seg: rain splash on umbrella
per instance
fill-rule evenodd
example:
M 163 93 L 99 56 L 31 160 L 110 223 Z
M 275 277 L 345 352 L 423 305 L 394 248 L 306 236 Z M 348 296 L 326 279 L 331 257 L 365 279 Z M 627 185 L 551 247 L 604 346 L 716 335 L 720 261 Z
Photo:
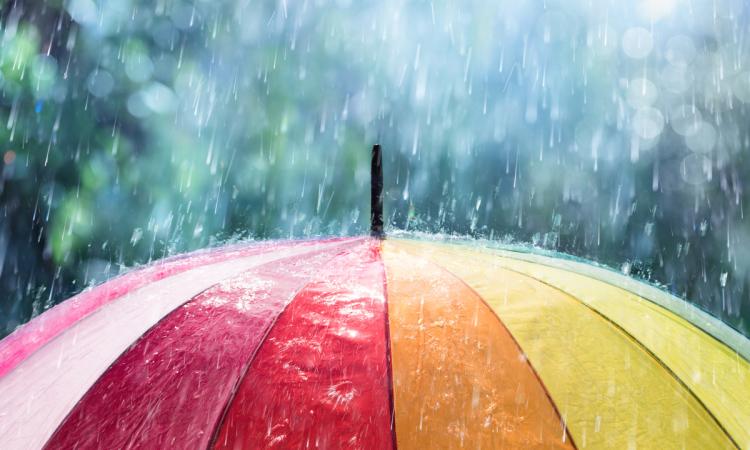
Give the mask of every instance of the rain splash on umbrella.
M 750 448 L 750 342 L 725 324 L 668 293 L 605 268 L 569 258 L 501 248 L 487 241 L 430 240 L 406 235 L 382 239 L 382 181 L 373 176 L 373 237 L 273 242 L 229 247 L 165 260 L 113 280 L 54 307 L 0 342 L 0 442 L 3 449 L 134 448 L 402 448 Z M 378 175 L 381 161 L 378 148 L 373 154 L 373 172 Z

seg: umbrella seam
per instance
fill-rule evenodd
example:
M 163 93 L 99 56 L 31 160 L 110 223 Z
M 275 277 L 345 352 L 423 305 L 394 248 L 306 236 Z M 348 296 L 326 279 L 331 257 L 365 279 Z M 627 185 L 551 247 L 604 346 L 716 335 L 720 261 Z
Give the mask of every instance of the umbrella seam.
M 315 281 L 309 281 L 314 275 L 313 273 L 307 281 L 302 283 L 275 317 L 272 322 L 268 325 L 263 335 L 248 361 L 246 365 L 242 368 L 238 377 L 222 410 L 222 413 L 213 426 L 212 437 L 209 441 L 206 450 L 214 448 L 221 432 L 222 427 L 242 383 L 271 331 L 278 321 L 281 316 L 304 289 L 311 285 Z M 360 242 L 359 238 L 354 238 L 356 239 L 339 246 L 344 249 L 353 247 Z M 340 256 L 339 252 L 326 261 L 330 262 Z M 363 242 L 367 238 L 360 238 Z
M 736 448 L 742 448 L 729 431 L 697 394 L 659 357 L 642 342 L 616 322 L 563 288 L 557 286 L 527 273 L 502 265 L 502 269 L 533 280 L 561 293 L 579 303 L 607 322 L 622 333 L 631 341 L 641 348 L 676 380 L 698 403 L 706 412 Z M 636 293 L 616 284 L 596 276 L 591 276 L 590 278 L 606 285 L 642 299 L 650 305 L 673 314 L 675 318 L 694 327 L 739 357 L 743 360 L 750 362 L 741 352 L 702 327 L 670 308 L 647 297 L 640 293 Z M 588 277 L 586 274 L 580 274 L 574 271 L 548 263 L 542 260 L 532 260 L 505 253 L 517 253 L 525 256 L 550 258 L 544 255 L 529 254 L 496 248 L 487 249 L 473 249 L 478 253 L 491 257 L 540 265 L 546 267 L 568 273 L 576 274 Z M 448 247 L 460 247 L 460 244 L 444 243 Z M 700 309 L 699 311 L 709 315 L 712 319 L 721 320 Z M 646 284 L 647 287 L 656 288 L 650 284 Z M 571 261 L 578 264 L 585 264 L 575 261 Z
M 596 273 L 586 276 L 615 288 L 634 293 L 639 297 L 658 307 L 665 309 L 709 336 L 750 364 L 750 346 L 743 348 L 744 343 L 734 342 L 736 340 L 748 341 L 748 338 L 713 314 L 694 303 L 679 297 L 665 289 L 647 280 L 633 277 L 628 279 L 637 282 L 640 288 L 655 290 L 660 294 L 665 295 L 671 301 L 694 311 L 686 311 L 690 314 L 698 314 L 704 320 L 708 321 L 709 326 L 700 324 L 697 319 L 689 317 L 677 311 L 675 307 L 667 305 L 667 301 L 656 300 L 655 294 L 637 293 L 606 279 Z M 554 264 L 547 260 L 557 258 L 569 263 L 585 265 L 597 270 L 614 275 L 621 275 L 618 271 L 596 262 L 565 253 L 552 254 L 539 254 L 532 251 L 522 251 L 492 246 L 473 250 L 483 254 L 524 262 L 537 264 L 571 273 L 575 272 Z M 467 242 L 462 241 L 454 242 L 437 242 L 417 237 L 409 238 L 395 238 L 406 241 L 412 240 L 422 243 L 434 243 L 452 247 L 459 247 L 466 246 Z M 717 335 L 722 331 L 720 327 L 726 327 L 727 336 L 732 342 L 725 341 Z M 717 327 L 712 331 L 707 328 Z
M 631 291 L 624 287 L 607 280 L 597 275 L 592 274 L 590 278 L 612 287 L 635 295 L 651 304 L 670 312 L 680 319 L 691 325 L 704 333 L 712 339 L 730 350 L 748 363 L 750 363 L 750 356 L 743 350 L 735 348 L 735 344 L 731 344 L 716 336 L 715 331 L 711 331 L 665 304 L 654 299 L 650 295 L 643 293 L 638 293 Z M 633 281 L 643 284 L 648 288 L 658 289 L 660 293 L 675 297 L 675 300 L 684 302 L 689 307 L 695 308 L 697 312 L 704 314 L 712 320 L 721 322 L 721 325 L 727 327 L 732 331 L 739 334 L 736 330 L 708 311 L 693 303 L 675 296 L 671 293 L 649 283 L 644 280 L 633 278 Z M 495 254 L 487 252 L 487 254 L 501 258 L 541 265 L 547 267 L 563 271 L 567 273 L 575 273 L 577 272 L 545 262 L 532 259 L 527 259 L 514 255 Z M 620 275 L 616 271 L 603 267 L 594 266 L 593 264 L 587 263 L 597 269 L 606 270 L 616 275 Z M 491 249 L 512 253 L 512 251 L 500 249 Z M 547 258 L 543 255 L 528 254 L 533 257 L 540 256 Z M 584 262 L 570 261 L 579 264 L 588 264 Z M 740 338 L 748 339 L 740 334 Z M 590 277 L 588 274 L 582 276 Z
M 496 319 L 502 328 L 506 330 L 512 341 L 524 357 L 527 365 L 531 370 L 534 376 L 542 388 L 553 409 L 562 423 L 564 428 L 565 434 L 574 448 L 578 448 L 568 427 L 566 422 L 556 404 L 549 391 L 520 344 L 513 335 L 496 312 L 476 290 L 453 272 L 430 258 L 431 263 L 446 273 L 463 285 L 470 291 L 475 294 Z M 419 257 L 414 252 L 400 248 L 413 256 Z
M 622 333 L 627 338 L 646 353 L 669 374 L 686 390 L 691 397 L 693 397 L 726 436 L 735 448 L 740 449 L 740 446 L 733 437 L 708 407 L 682 379 L 660 358 L 655 354 L 638 339 L 614 321 L 575 296 L 563 289 L 530 275 L 505 267 L 500 270 L 505 270 L 516 274 L 523 277 L 531 279 L 552 289 L 561 293 L 567 297 L 580 304 L 608 323 L 614 328 Z
M 258 269 L 269 264 L 274 264 L 284 260 L 327 250 L 328 248 L 314 249 L 310 251 L 284 257 L 264 263 L 256 267 L 250 268 L 234 276 L 223 278 L 208 286 L 176 307 L 155 323 L 150 327 L 116 357 L 88 388 L 78 401 L 70 409 L 51 434 L 41 449 L 45 449 L 49 448 L 49 444 L 62 428 L 74 412 L 76 408 L 96 384 L 117 364 L 119 360 L 150 332 L 154 329 L 175 311 L 199 297 L 209 290 L 215 287 L 223 282 L 227 279 L 233 278 Z M 347 244 L 332 244 L 334 248 L 338 246 L 345 247 Z
M 0 379 L 15 370 L 35 353 L 41 350 L 68 330 L 97 312 L 102 308 L 121 299 L 126 296 L 134 294 L 154 282 L 160 282 L 193 270 L 198 270 L 216 264 L 221 264 L 233 259 L 229 257 L 225 260 L 219 260 L 197 265 L 184 270 L 173 273 L 165 277 L 153 280 L 145 285 L 124 292 L 106 301 L 95 308 L 78 317 L 65 328 L 50 336 L 47 340 L 14 364 L 0 373 Z M 62 306 L 69 300 L 73 300 L 98 288 L 136 272 L 158 268 L 162 264 L 173 263 L 180 260 L 194 257 L 203 250 L 177 255 L 139 267 L 135 267 L 125 273 L 119 274 L 110 279 L 90 288 L 87 288 L 70 298 L 49 308 L 33 318 L 0 340 L 0 347 L 7 344 L 12 339 L 18 339 L 26 325 L 32 325 L 45 313 Z M 240 251 L 257 249 L 262 250 L 269 250 L 262 247 L 271 245 L 264 243 L 256 245 L 251 243 L 235 245 L 231 251 Z M 315 240 L 297 240 L 277 241 L 287 243 L 291 247 L 298 243 L 302 244 L 311 243 L 315 244 Z M 357 238 L 333 238 L 329 242 L 334 245 L 342 245 L 341 242 L 350 242 Z
M 392 446 L 393 450 L 397 450 L 397 434 L 395 416 L 395 406 L 393 380 L 392 353 L 391 346 L 390 321 L 389 315 L 388 298 L 388 282 L 385 264 L 382 255 L 382 241 L 378 243 L 378 260 L 382 269 L 382 278 L 384 302 L 385 314 L 384 313 L 385 323 L 386 358 L 388 373 L 387 375 L 388 379 L 389 405 L 392 441 Z

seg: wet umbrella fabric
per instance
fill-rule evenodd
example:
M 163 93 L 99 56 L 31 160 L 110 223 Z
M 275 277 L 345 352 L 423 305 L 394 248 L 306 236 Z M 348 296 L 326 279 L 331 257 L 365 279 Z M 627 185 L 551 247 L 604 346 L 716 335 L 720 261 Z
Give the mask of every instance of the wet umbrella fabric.
M 353 238 L 302 242 L 278 242 L 234 247 L 173 258 L 122 276 L 56 306 L 0 342 L 0 440 L 3 448 L 368 448 L 627 448 L 750 448 L 750 342 L 725 325 L 669 294 L 611 271 L 577 261 L 483 247 L 399 239 Z

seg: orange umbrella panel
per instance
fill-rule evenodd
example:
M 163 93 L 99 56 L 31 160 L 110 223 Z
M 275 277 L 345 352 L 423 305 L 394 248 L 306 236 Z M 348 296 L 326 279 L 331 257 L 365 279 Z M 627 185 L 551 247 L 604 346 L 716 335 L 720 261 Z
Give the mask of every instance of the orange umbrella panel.
M 416 258 L 386 243 L 384 257 L 388 280 L 387 289 L 390 324 L 395 410 L 395 423 L 398 447 L 404 449 L 447 448 L 572 448 L 573 444 L 562 420 L 541 382 L 508 331 L 478 295 L 452 274 L 421 258 Z

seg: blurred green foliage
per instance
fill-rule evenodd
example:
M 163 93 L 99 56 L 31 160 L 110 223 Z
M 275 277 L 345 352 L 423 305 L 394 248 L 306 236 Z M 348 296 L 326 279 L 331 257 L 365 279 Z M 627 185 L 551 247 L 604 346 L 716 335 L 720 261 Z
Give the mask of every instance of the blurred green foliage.
M 0 337 L 55 303 L 128 267 L 176 253 L 246 237 L 273 238 L 364 233 L 367 229 L 369 145 L 380 140 L 386 152 L 386 212 L 392 228 L 459 234 L 528 243 L 587 257 L 661 284 L 749 334 L 750 326 L 750 233 L 744 184 L 750 177 L 748 7 L 741 1 L 694 0 L 690 10 L 677 9 L 662 17 L 643 17 L 636 2 L 550 1 L 546 2 L 348 1 L 289 2 L 233 0 L 66 0 L 2 2 L 0 56 L 0 152 L 3 158 L 0 186 Z M 677 125 L 688 104 L 704 132 L 686 132 Z M 638 46 L 643 35 L 650 44 L 649 52 Z

